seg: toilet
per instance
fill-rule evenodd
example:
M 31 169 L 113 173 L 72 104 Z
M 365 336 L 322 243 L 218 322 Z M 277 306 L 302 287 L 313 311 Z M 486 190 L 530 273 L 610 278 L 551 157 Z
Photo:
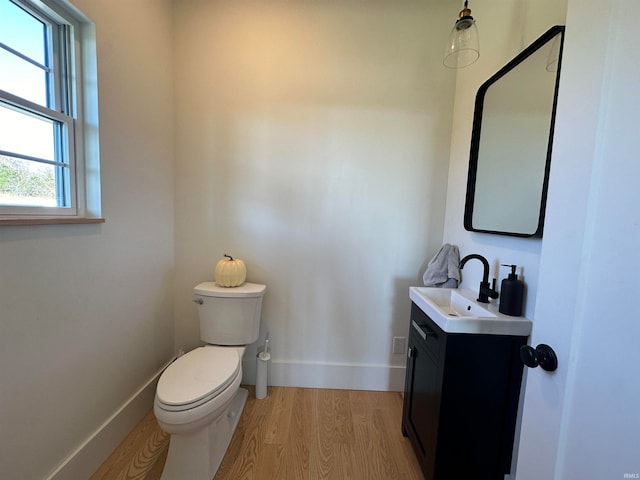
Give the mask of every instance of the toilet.
M 218 469 L 234 432 L 248 396 L 247 390 L 240 388 L 242 377 L 242 359 L 247 345 L 256 341 L 259 335 L 262 301 L 267 286 L 247 282 L 238 287 L 224 288 L 213 282 L 203 282 L 193 289 L 200 319 L 200 339 L 207 344 L 181 356 L 162 373 L 158 382 L 154 403 L 154 413 L 161 428 L 170 435 L 169 450 L 161 480 L 211 480 Z

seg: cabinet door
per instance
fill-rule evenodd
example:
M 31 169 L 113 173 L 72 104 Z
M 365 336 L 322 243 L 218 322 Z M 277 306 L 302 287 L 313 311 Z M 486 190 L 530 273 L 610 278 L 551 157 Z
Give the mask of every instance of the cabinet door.
M 428 351 L 426 343 L 418 333 L 412 328 L 409 345 L 410 349 L 410 356 L 408 360 L 408 370 L 406 392 L 408 396 L 407 409 L 405 413 L 406 426 L 411 432 L 410 437 L 415 446 L 419 449 L 423 471 L 426 478 L 430 478 L 434 463 L 440 402 L 440 369 L 436 358 Z

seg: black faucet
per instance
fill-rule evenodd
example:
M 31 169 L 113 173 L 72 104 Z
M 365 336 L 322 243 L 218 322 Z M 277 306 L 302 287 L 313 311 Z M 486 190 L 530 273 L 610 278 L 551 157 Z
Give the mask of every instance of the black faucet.
M 480 284 L 478 302 L 485 303 L 489 303 L 489 297 L 497 299 L 499 295 L 495 289 L 496 285 L 496 278 L 493 279 L 493 286 L 490 286 L 489 281 L 489 264 L 486 258 L 478 254 L 471 254 L 464 257 L 459 264 L 459 268 L 462 269 L 467 262 L 472 259 L 477 259 L 481 261 L 484 268 L 483 275 L 483 279 Z

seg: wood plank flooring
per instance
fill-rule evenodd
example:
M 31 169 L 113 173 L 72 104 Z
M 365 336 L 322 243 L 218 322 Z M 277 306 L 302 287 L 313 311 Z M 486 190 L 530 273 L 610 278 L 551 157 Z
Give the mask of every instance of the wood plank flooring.
M 401 433 L 402 396 L 397 392 L 381 392 L 269 387 L 267 399 L 255 400 L 253 389 L 249 385 L 250 395 L 228 450 L 214 480 L 326 480 L 398 480 L 423 479 L 419 466 L 407 439 Z M 90 480 L 158 480 L 165 462 L 169 438 L 157 425 L 151 411 L 93 476 Z
M 91 477 L 90 480 L 158 480 L 161 475 L 168 451 L 169 437 L 158 425 L 151 410 L 129 434 L 121 443 L 111 455 Z

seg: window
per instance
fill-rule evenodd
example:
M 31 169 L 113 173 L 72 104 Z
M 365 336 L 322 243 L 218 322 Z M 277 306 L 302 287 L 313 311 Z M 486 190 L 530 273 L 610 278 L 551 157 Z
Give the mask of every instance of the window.
M 95 80 L 91 88 L 89 77 L 95 78 L 95 46 L 92 24 L 60 0 L 0 0 L 0 221 L 18 218 L 54 218 L 65 219 L 99 217 L 99 164 L 97 156 L 97 127 L 96 104 Z

